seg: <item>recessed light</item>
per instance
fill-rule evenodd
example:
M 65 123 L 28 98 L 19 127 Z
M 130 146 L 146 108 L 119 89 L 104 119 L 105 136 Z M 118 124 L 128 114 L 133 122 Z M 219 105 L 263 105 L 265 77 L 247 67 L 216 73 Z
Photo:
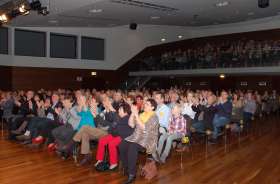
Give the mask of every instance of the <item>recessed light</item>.
M 158 16 L 151 16 L 150 19 L 154 20 L 159 19 L 161 18 Z
M 254 12 L 249 12 L 248 15 L 251 16 L 255 14 Z
M 167 39 L 163 38 L 162 37 L 161 42 L 165 42 L 166 40 Z
M 100 13 L 104 11 L 101 9 L 92 9 L 88 11 L 90 12 L 88 13 Z
M 227 1 L 222 1 L 224 2 L 219 2 L 214 5 L 217 7 L 224 7 L 229 5 L 230 3 Z
M 178 38 L 181 39 L 184 37 L 181 35 L 179 35 Z

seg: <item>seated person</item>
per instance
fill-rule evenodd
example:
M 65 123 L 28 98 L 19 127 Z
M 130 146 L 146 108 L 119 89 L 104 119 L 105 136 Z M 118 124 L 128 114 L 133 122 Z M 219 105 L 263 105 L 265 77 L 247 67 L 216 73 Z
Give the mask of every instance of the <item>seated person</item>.
M 11 139 L 13 139 L 17 136 L 11 132 L 17 130 L 21 125 L 24 121 L 30 121 L 31 118 L 35 116 L 37 116 L 37 105 L 34 99 L 34 92 L 32 91 L 27 91 L 26 93 L 26 97 L 20 100 L 15 100 L 15 105 L 18 106 L 18 113 L 11 118 L 10 119 L 8 123 L 9 131 L 9 138 Z
M 0 103 L 0 107 L 3 111 L 2 118 L 6 120 L 7 121 L 13 116 L 14 100 L 12 97 L 12 96 L 11 92 L 7 92 L 1 100 Z
M 78 114 L 78 106 L 76 105 L 72 107 L 73 103 L 71 102 L 71 98 L 67 97 L 64 98 L 63 103 L 64 109 L 60 112 L 58 112 L 58 114 L 60 121 L 64 123 L 64 125 L 58 127 L 52 130 L 52 133 L 55 139 L 57 150 L 57 151 L 61 153 L 63 151 L 62 148 L 70 142 L 78 128 L 81 118 Z
M 135 127 L 133 134 L 125 139 L 119 146 L 120 153 L 120 157 L 126 174 L 128 174 L 128 179 L 126 183 L 131 183 L 135 180 L 136 176 L 136 165 L 138 156 L 138 152 L 146 149 L 147 154 L 152 154 L 156 152 L 156 149 L 158 137 L 159 123 L 158 118 L 155 112 L 157 105 L 154 99 L 148 99 L 144 105 L 144 112 L 139 115 L 139 112 L 136 106 L 131 107 L 132 114 L 130 116 L 129 120 L 129 124 L 131 127 Z
M 182 113 L 187 120 L 192 122 L 195 119 L 196 111 L 194 111 L 194 109 L 195 103 L 194 105 L 195 98 L 193 93 L 192 92 L 188 92 L 187 95 L 186 102 L 184 102 L 183 106 Z
M 159 133 L 164 133 L 166 132 L 169 125 L 170 118 L 171 116 L 171 112 L 170 108 L 166 105 L 164 103 L 164 94 L 162 93 L 155 93 L 154 98 L 157 104 L 156 113 L 158 117 L 160 126 L 161 127 L 159 131 L 161 132 Z
M 83 126 L 74 136 L 72 140 L 68 145 L 66 149 L 68 150 L 68 152 L 72 150 L 72 148 L 77 142 L 81 142 L 81 154 L 85 156 L 84 157 L 79 164 L 80 166 L 91 162 L 92 158 L 92 154 L 90 150 L 90 141 L 93 140 L 97 140 L 104 136 L 108 134 L 108 131 L 101 128 L 99 128 L 95 126 Z M 103 105 L 105 109 L 105 113 L 104 115 L 107 126 L 111 121 L 111 125 L 115 120 L 116 114 L 116 112 L 108 98 L 104 98 L 103 101 Z M 78 128 L 79 129 L 81 124 L 81 122 Z
M 242 115 L 243 107 L 243 102 L 239 97 L 237 94 L 233 94 L 232 105 L 232 109 L 231 122 L 235 123 L 239 123 L 241 119 L 242 120 L 243 119 Z
M 110 170 L 114 170 L 118 165 L 118 153 L 117 148 L 121 141 L 132 134 L 133 133 L 133 129 L 128 123 L 129 117 L 131 113 L 131 109 L 129 105 L 126 103 L 122 103 L 117 107 L 119 108 L 118 112 L 118 116 L 119 116 L 116 121 L 114 126 L 110 129 L 109 130 L 109 134 L 105 136 L 100 138 L 99 141 L 98 145 L 96 158 L 97 162 L 96 161 L 95 167 L 97 167 L 99 163 L 103 162 L 104 156 L 105 146 L 108 145 L 109 152 Z
M 31 138 L 34 140 L 31 146 L 31 147 L 35 146 L 36 147 L 44 142 L 44 139 L 47 140 L 47 145 L 49 145 L 53 146 L 54 138 L 52 134 L 52 130 L 62 125 L 63 124 L 60 120 L 58 114 L 62 111 L 63 107 L 63 104 L 59 101 L 59 97 L 58 94 L 54 93 L 51 97 L 51 105 L 47 104 L 50 102 L 48 100 L 44 101 L 46 102 L 45 107 L 45 117 L 34 117 L 31 122 L 29 122 L 28 128 L 30 132 Z
M 216 109 L 216 113 L 213 120 L 213 129 L 212 140 L 210 140 L 210 143 L 215 143 L 219 133 L 219 128 L 224 126 L 230 122 L 232 110 L 232 102 L 228 100 L 228 94 L 226 91 L 222 91 L 218 102 L 215 107 Z
M 248 92 L 245 99 L 244 104 L 243 113 L 243 117 L 245 125 L 245 128 L 249 128 L 247 127 L 250 126 L 250 123 L 256 111 L 257 106 L 256 103 L 255 99 L 253 97 L 251 92 Z
M 181 110 L 182 112 L 181 106 L 178 104 L 174 104 L 172 110 L 172 115 L 171 120 L 168 127 L 168 131 L 165 133 L 164 133 L 161 135 L 158 143 L 157 154 L 155 154 L 152 156 L 156 159 L 155 160 L 165 163 L 166 159 L 168 156 L 171 149 L 172 144 L 174 140 L 177 140 L 182 138 L 186 135 L 187 131 L 187 122 L 183 115 L 181 115 Z M 165 146 L 164 151 L 163 149 L 164 143 L 166 143 Z
M 207 105 L 205 106 L 201 106 L 201 110 L 203 113 L 203 119 L 195 122 L 192 125 L 193 128 L 195 128 L 196 132 L 204 133 L 207 130 L 213 130 L 213 123 L 212 125 L 213 120 L 216 110 L 215 106 L 214 105 L 216 101 L 216 96 L 214 95 L 209 95 L 207 98 Z

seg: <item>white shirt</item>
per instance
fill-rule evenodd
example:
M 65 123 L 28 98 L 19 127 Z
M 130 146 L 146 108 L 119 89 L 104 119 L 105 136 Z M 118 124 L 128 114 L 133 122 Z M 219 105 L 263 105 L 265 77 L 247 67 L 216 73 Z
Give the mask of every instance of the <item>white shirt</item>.
M 190 103 L 184 103 L 183 106 L 182 114 L 184 115 L 188 115 L 191 119 L 194 119 L 196 112 L 193 111 L 192 106 L 194 104 Z

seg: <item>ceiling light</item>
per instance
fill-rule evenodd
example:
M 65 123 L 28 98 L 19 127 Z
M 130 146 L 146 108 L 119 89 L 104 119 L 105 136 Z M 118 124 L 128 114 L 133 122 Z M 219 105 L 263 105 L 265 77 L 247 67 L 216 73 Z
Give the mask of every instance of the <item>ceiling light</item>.
M 163 38 L 162 37 L 161 42 L 165 42 L 166 40 L 167 39 Z
M 160 17 L 158 16 L 151 16 L 150 18 L 153 20 L 160 19 Z
M 179 35 L 178 38 L 181 39 L 184 37 L 181 35 Z
M 101 9 L 92 9 L 88 11 L 90 12 L 88 13 L 100 13 L 104 11 Z
M 92 76 L 96 76 L 98 74 L 95 72 L 91 72 L 91 73 Z
M 217 7 L 224 7 L 229 5 L 230 3 L 228 1 L 225 1 L 217 3 L 214 5 Z
M 225 75 L 224 74 L 220 74 L 219 78 L 220 77 L 222 79 L 226 78 L 225 77 Z

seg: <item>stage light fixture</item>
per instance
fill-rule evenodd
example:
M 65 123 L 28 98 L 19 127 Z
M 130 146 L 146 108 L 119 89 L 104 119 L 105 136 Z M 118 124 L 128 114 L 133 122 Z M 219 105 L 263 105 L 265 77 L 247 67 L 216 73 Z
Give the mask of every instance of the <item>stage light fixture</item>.
M 19 7 L 18 11 L 19 9 L 20 14 L 24 15 L 28 15 L 29 13 L 28 7 L 24 4 L 23 4 Z
M 2 14 L 0 17 L 0 21 L 3 23 L 4 23 L 8 22 L 8 18 L 6 14 Z

